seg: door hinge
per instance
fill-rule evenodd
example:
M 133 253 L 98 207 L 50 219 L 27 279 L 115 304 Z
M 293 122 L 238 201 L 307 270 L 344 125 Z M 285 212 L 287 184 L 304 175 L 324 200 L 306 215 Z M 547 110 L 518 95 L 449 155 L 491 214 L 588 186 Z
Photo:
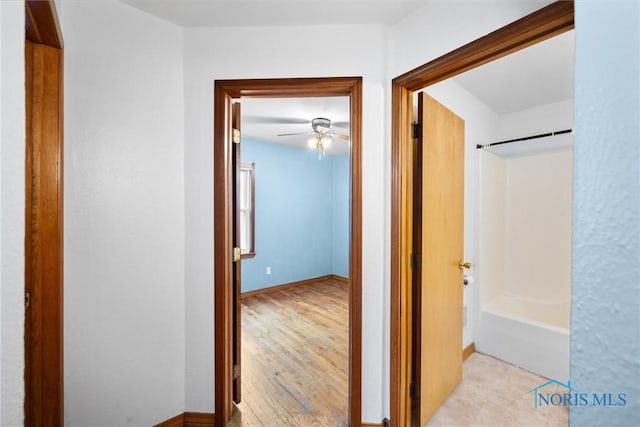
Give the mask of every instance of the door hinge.
M 410 257 L 410 268 L 413 270 L 418 269 L 420 266 L 420 255 L 415 253 L 412 253 Z
M 240 247 L 234 247 L 233 250 L 233 262 L 235 262 L 240 261 L 241 257 L 241 251 Z
M 233 129 L 233 135 L 232 137 L 233 143 L 239 144 L 241 141 L 241 137 L 240 130 L 238 129 Z
M 410 399 L 415 400 L 415 399 L 419 399 L 420 395 L 420 390 L 419 385 L 414 382 L 413 381 L 410 385 L 409 390 Z
M 414 139 L 418 139 L 422 137 L 422 125 L 419 123 L 415 122 L 410 126 L 412 126 L 411 130 L 412 138 Z
M 233 379 L 235 379 L 239 378 L 241 373 L 241 369 L 240 365 L 234 365 L 233 368 Z
M 29 292 L 25 292 L 24 300 L 25 308 L 26 308 L 30 307 L 31 297 L 30 293 Z

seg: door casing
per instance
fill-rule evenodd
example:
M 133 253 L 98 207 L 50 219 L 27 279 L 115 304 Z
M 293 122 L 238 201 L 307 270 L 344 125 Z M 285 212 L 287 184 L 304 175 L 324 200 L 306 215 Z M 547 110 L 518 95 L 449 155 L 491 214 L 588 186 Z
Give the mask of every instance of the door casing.
M 62 426 L 64 417 L 63 368 L 63 92 L 63 40 L 53 0 L 25 0 L 25 82 L 26 134 L 25 147 L 25 318 L 24 359 L 25 363 L 24 380 L 24 426 Z
M 232 414 L 233 357 L 232 344 L 233 299 L 231 283 L 233 270 L 232 261 L 232 224 L 233 216 L 231 119 L 232 99 L 244 97 L 274 98 L 350 96 L 351 139 L 350 156 L 350 192 L 351 196 L 349 290 L 349 418 L 350 426 L 357 427 L 361 426 L 361 383 L 362 289 L 362 174 L 361 157 L 362 135 L 362 77 L 339 77 L 334 78 L 295 78 L 273 79 L 217 80 L 214 86 L 214 304 L 215 358 L 215 422 L 217 427 L 223 427 Z
M 412 219 L 414 190 L 413 185 L 413 150 L 411 128 L 413 117 L 413 96 L 414 92 L 570 30 L 574 28 L 574 1 L 557 1 L 537 11 L 395 78 L 392 82 L 391 163 L 391 230 L 390 351 L 390 422 L 392 427 L 403 427 L 411 424 L 411 401 L 409 393 L 411 378 L 412 333 L 414 317 L 412 310 L 412 285 L 411 256 L 413 245 L 414 232 Z

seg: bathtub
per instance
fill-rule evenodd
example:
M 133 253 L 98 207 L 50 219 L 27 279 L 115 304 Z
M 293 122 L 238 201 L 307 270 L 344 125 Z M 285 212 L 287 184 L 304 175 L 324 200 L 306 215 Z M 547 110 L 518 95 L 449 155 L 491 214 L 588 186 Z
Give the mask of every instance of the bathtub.
M 478 321 L 478 329 L 474 340 L 477 351 L 503 360 L 547 378 L 557 379 L 564 382 L 569 380 L 569 351 L 570 345 L 569 324 L 570 302 L 549 303 L 508 295 L 500 295 L 491 300 L 480 309 Z

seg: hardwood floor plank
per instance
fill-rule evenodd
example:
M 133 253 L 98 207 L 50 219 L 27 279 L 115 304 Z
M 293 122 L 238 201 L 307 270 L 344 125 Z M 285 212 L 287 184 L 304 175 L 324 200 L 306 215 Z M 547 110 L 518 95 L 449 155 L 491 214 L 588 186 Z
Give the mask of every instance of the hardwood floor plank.
M 239 406 L 242 426 L 348 426 L 348 352 L 349 318 L 348 289 L 342 281 L 329 278 L 320 282 L 242 298 L 242 402 Z

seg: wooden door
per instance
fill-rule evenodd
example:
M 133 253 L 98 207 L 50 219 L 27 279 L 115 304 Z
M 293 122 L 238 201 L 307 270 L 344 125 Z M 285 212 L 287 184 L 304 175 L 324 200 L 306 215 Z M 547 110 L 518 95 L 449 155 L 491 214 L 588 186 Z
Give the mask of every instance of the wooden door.
M 233 283 L 232 300 L 233 332 L 232 336 L 233 342 L 233 364 L 232 368 L 233 376 L 233 401 L 240 404 L 241 398 L 241 384 L 240 380 L 241 368 L 241 302 L 240 298 L 241 288 L 241 257 L 240 253 L 241 243 L 241 217 L 240 213 L 241 203 L 241 146 L 240 142 L 241 112 L 241 104 L 235 101 L 232 106 L 232 137 L 233 147 L 232 162 L 233 168 L 232 172 L 233 218 L 232 237 L 234 250 L 233 261 Z
M 420 194 L 416 194 L 418 219 L 417 229 L 420 233 L 416 238 L 420 262 L 417 271 L 416 344 L 415 389 L 415 419 L 419 426 L 424 426 L 460 382 L 462 375 L 462 315 L 463 273 L 458 264 L 463 257 L 464 140 L 464 121 L 459 117 L 425 93 L 419 93 L 418 112 L 422 128 L 418 151 L 419 157 L 416 187 L 420 189 Z

